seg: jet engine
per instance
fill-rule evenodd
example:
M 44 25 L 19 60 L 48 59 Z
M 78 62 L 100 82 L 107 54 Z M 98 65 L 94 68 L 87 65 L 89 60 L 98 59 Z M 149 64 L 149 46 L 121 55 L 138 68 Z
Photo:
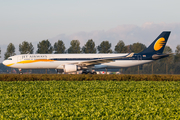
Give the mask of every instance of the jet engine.
M 68 65 L 64 65 L 64 72 L 72 72 L 76 71 L 80 69 L 77 65 L 73 65 L 72 63 L 72 65 L 70 64 Z

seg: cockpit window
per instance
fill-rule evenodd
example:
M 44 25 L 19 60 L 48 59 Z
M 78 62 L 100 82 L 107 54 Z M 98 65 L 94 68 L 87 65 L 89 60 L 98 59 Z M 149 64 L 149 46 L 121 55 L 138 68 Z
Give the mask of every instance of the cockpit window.
M 12 60 L 12 58 L 8 58 L 7 60 Z

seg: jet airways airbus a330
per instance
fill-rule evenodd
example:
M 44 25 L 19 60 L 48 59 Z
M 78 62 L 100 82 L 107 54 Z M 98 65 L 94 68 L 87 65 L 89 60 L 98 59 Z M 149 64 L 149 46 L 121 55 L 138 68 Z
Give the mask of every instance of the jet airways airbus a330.
M 7 59 L 7 60 L 3 61 L 3 64 L 9 67 L 15 68 L 19 68 L 20 74 L 22 74 L 21 69 L 57 69 L 58 72 L 72 72 L 80 70 L 84 71 L 81 73 L 92 73 L 96 74 L 96 72 L 92 72 L 92 70 L 107 68 L 107 69 L 130 67 L 147 63 L 169 56 L 169 54 L 162 54 L 170 34 L 170 31 L 164 31 L 152 42 L 150 46 L 143 51 L 139 53 L 134 53 L 114 54 L 24 54 L 12 56 Z

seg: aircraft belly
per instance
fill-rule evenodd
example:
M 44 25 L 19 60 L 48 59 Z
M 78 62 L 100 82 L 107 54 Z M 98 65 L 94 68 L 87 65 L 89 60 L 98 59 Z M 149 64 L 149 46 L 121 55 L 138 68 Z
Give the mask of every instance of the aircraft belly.
M 117 68 L 130 67 L 143 64 L 151 62 L 153 60 L 118 60 L 118 61 L 107 63 L 101 65 L 103 66 L 107 66 L 107 68 Z

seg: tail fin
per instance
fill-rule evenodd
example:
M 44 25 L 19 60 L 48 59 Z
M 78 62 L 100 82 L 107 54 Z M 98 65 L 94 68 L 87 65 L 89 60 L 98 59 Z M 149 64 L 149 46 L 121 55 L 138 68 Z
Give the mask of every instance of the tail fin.
M 163 31 L 153 42 L 148 48 L 141 52 L 141 53 L 145 54 L 143 53 L 155 53 L 158 54 L 156 53 L 162 54 L 168 39 L 171 32 L 169 31 Z

